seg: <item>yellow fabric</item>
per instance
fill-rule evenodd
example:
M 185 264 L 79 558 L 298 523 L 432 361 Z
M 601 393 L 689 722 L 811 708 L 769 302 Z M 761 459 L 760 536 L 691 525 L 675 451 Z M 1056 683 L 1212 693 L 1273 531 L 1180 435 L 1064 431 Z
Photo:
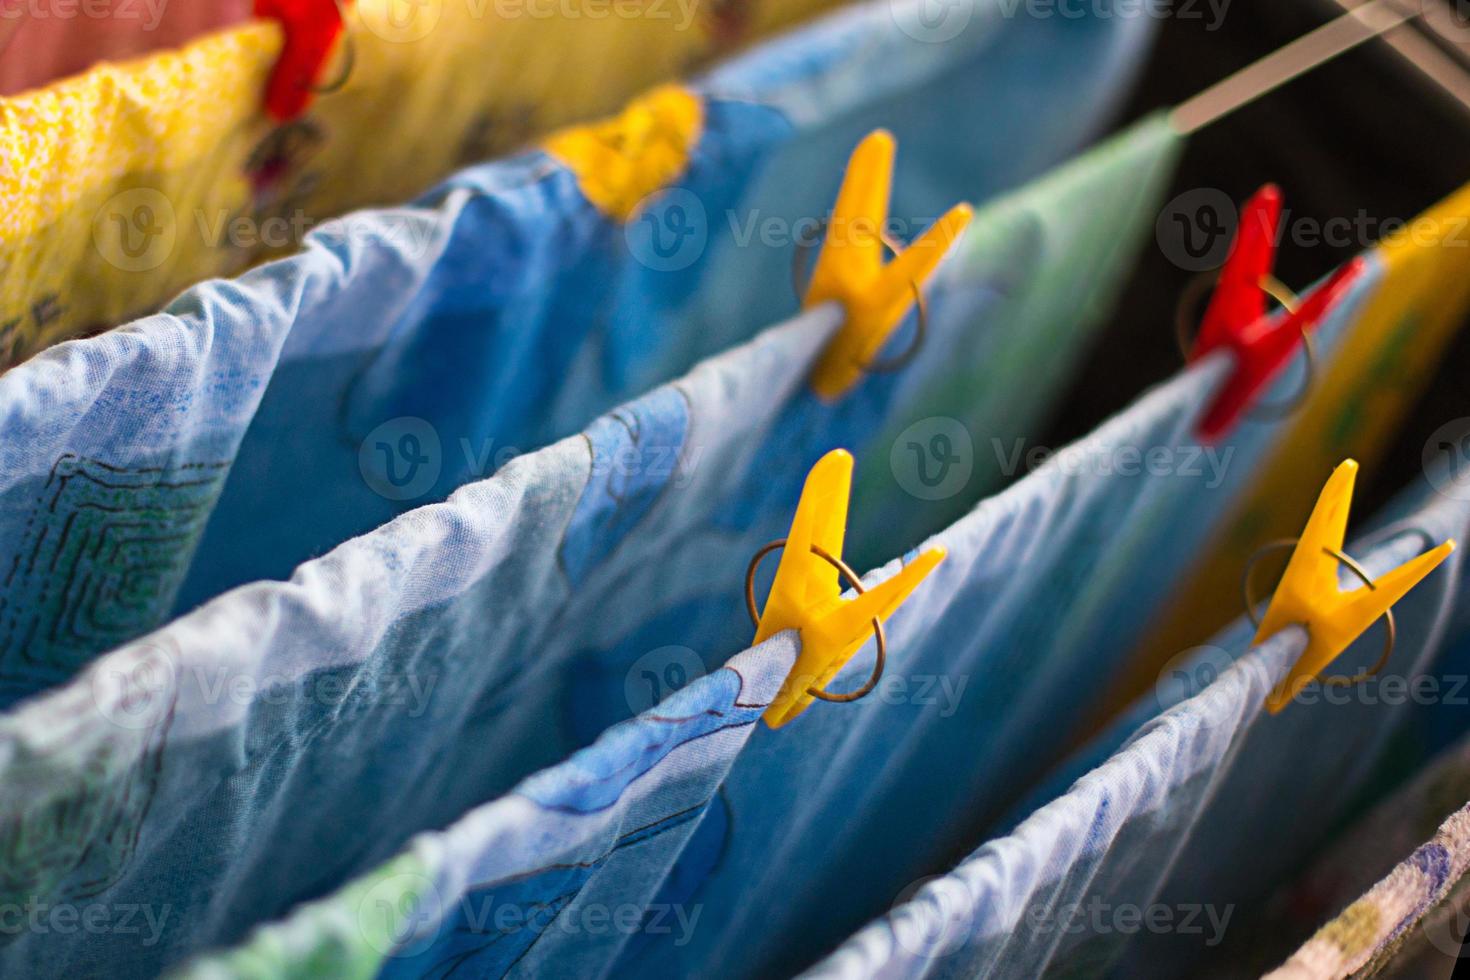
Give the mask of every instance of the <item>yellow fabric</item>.
M 0 368 L 57 341 L 107 326 L 156 308 L 186 285 L 212 275 L 229 274 L 291 246 L 315 223 L 358 206 L 399 202 L 421 192 L 458 167 L 525 144 L 537 134 L 614 111 L 628 98 L 843 0 L 730 3 L 726 0 L 509 0 L 358 0 L 347 21 L 356 62 L 343 89 L 320 97 L 304 117 L 275 129 L 258 109 L 281 39 L 275 24 L 255 23 L 207 37 L 179 50 L 94 70 L 50 87 L 0 101 L 0 270 Z
M 1239 578 L 1251 555 L 1266 541 L 1299 535 L 1313 504 L 1315 493 L 1339 462 L 1352 457 L 1371 470 L 1470 310 L 1470 185 L 1465 186 L 1376 247 L 1373 261 L 1382 264 L 1383 276 L 1327 369 L 1320 374 L 1307 403 L 1298 412 L 1249 493 L 1244 496 L 1164 612 L 1139 653 L 1130 675 L 1106 703 L 1110 713 L 1155 684 L 1160 668 L 1174 656 L 1200 642 L 1241 613 Z
M 608 216 L 620 221 L 630 220 L 638 203 L 682 173 L 703 128 L 703 104 L 691 91 L 672 85 L 662 87 L 636 100 L 621 113 L 606 122 L 567 129 L 549 138 L 543 148 L 575 174 L 583 194 Z

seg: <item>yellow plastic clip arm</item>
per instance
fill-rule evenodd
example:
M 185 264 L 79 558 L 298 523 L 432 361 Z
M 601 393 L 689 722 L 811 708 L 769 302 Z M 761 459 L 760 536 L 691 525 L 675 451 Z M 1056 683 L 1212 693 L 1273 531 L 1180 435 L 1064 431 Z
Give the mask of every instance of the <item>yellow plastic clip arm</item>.
M 1269 693 L 1265 707 L 1273 715 L 1281 711 L 1306 685 L 1316 678 L 1382 615 L 1432 571 L 1455 549 L 1452 539 L 1374 579 L 1374 588 L 1362 587 L 1343 593 L 1339 587 L 1339 563 L 1332 553 L 1342 551 L 1358 464 L 1350 458 L 1339 465 L 1328 479 L 1302 533 L 1256 635 L 1257 644 L 1292 624 L 1305 625 L 1309 638 L 1306 650 L 1284 679 Z
M 806 309 L 832 300 L 843 304 L 847 319 L 814 368 L 810 383 L 820 398 L 830 401 L 838 398 L 855 384 L 915 303 L 915 287 L 921 287 L 967 226 L 974 211 L 968 204 L 956 205 L 885 266 L 883 230 L 888 220 L 890 192 L 896 147 L 892 134 L 878 129 L 861 141 L 850 158 L 803 304 Z
M 755 644 L 785 629 L 798 629 L 802 648 L 786 683 L 763 715 L 768 726 L 776 729 L 794 719 L 813 702 L 808 687 L 822 688 L 873 635 L 872 619 L 886 620 L 947 554 L 942 547 L 926 551 L 905 566 L 896 576 L 851 599 L 843 599 L 838 569 L 814 552 L 813 545 L 839 560 L 842 554 L 853 466 L 851 453 L 834 449 L 817 462 L 808 475 L 764 610 L 760 615 Z

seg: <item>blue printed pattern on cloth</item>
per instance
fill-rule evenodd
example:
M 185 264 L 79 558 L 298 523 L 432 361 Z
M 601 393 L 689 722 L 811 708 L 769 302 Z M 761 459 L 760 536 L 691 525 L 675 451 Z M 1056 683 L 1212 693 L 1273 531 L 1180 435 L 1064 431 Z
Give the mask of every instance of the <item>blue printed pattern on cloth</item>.
M 739 598 L 744 564 L 757 547 L 784 532 L 796 500 L 774 501 L 737 532 L 727 525 L 751 473 L 833 447 L 846 411 L 873 411 L 863 397 L 840 404 L 787 446 L 783 421 L 841 313 L 826 307 L 773 330 L 545 450 L 515 458 L 491 479 L 464 487 L 443 504 L 420 508 L 299 568 L 290 582 L 247 586 L 106 657 L 72 683 L 0 721 L 0 744 L 17 746 L 0 786 L 21 785 L 32 771 L 54 800 L 77 801 L 57 825 L 36 818 L 35 797 L 0 789 L 0 827 L 42 864 L 17 894 L 47 896 L 70 888 L 92 827 L 111 823 L 105 800 L 141 768 L 162 766 L 144 815 L 128 809 L 123 833 L 139 846 L 119 858 L 106 903 L 167 902 L 181 913 L 158 943 L 143 950 L 114 932 L 61 945 L 24 935 L 0 947 L 0 965 L 37 975 L 91 970 L 120 960 L 144 974 L 208 945 L 235 943 L 252 924 L 326 893 L 386 860 L 414 833 L 444 825 L 722 662 L 751 636 Z M 987 356 L 1008 336 L 1011 308 L 1001 305 L 993 322 L 935 316 L 930 344 L 898 379 L 878 382 L 894 419 L 933 404 L 934 381 L 953 399 L 937 403 L 956 418 L 972 418 L 970 385 L 988 378 Z M 1151 197 L 1134 185 L 1111 197 L 1110 169 L 1085 158 L 996 206 L 999 214 L 1030 213 L 1041 228 L 1074 228 L 1069 202 L 1088 194 L 1100 222 L 1147 228 Z M 719 855 L 721 824 L 738 844 L 748 816 L 721 797 L 668 885 L 697 896 L 732 864 Z M 1152 170 L 1172 150 L 1157 119 L 1099 152 L 1118 166 Z M 1000 240 L 989 253 L 965 251 L 947 266 L 937 291 L 962 295 L 1006 254 Z M 871 516 L 913 508 L 901 477 L 890 470 L 857 489 Z M 121 712 L 137 732 L 166 733 L 161 763 L 146 763 L 133 742 L 115 740 L 111 718 Z M 64 745 L 29 748 L 57 716 L 91 720 Z M 1059 246 L 1080 276 L 1116 279 L 1115 248 L 1096 264 Z M 1061 338 L 1082 324 L 1064 310 L 1023 324 Z M 1047 499 L 1060 485 L 1055 476 L 1027 481 L 1027 493 Z M 975 417 L 974 432 L 1002 430 L 1001 418 Z M 1199 384 L 1171 396 L 1191 403 L 1205 393 Z M 408 442 L 381 440 L 421 455 L 424 436 Z M 1026 553 L 1013 547 L 997 551 L 1000 562 L 1020 560 Z M 983 539 L 993 508 L 967 533 Z M 1018 309 L 1028 310 L 1030 288 L 1016 293 Z M 612 464 L 596 477 L 598 453 Z
M 447 915 L 419 924 L 382 971 L 385 978 L 449 975 L 449 965 L 477 976 L 504 976 L 514 967 L 520 975 L 599 975 L 638 930 L 566 928 L 603 910 L 648 909 L 666 872 L 716 799 L 719 784 L 795 660 L 795 636 L 788 633 L 731 660 L 725 667 L 695 681 L 649 711 L 608 731 L 594 745 L 519 785 L 510 796 L 471 812 L 446 831 L 414 842 L 438 871 L 435 890 Z M 514 906 L 525 913 L 511 919 L 530 926 L 500 931 L 483 923 L 486 904 Z M 686 912 L 681 906 L 671 926 Z
M 63 679 L 96 654 L 156 626 L 175 602 L 184 609 L 245 581 L 287 576 L 295 565 L 492 469 L 502 460 L 578 430 L 590 418 L 789 313 L 796 303 L 773 284 L 787 282 L 787 249 L 739 241 L 727 216 L 784 222 L 825 211 L 848 151 L 868 126 L 888 124 L 905 144 L 895 213 L 922 216 L 1017 183 L 1077 149 L 1120 94 L 1151 30 L 1150 18 L 1005 18 L 989 3 L 952 37 L 911 36 L 921 0 L 843 10 L 735 60 L 696 84 L 706 121 L 685 173 L 648 215 L 665 222 L 679 200 L 696 202 L 706 218 L 704 243 L 670 266 L 638 238 L 644 222 L 621 228 L 585 200 L 572 174 L 540 152 L 468 169 L 413 206 L 358 213 L 312 232 L 303 251 L 229 281 L 211 281 L 188 291 L 160 315 L 49 351 L 0 377 L 0 564 L 9 576 L 8 640 L 0 648 L 0 704 Z M 122 475 L 88 490 L 102 497 L 53 496 L 52 473 L 69 462 Z M 42 559 L 68 582 L 43 595 Z M 216 497 L 219 504 L 199 546 L 208 557 L 185 575 Z M 64 534 L 71 550 L 45 553 Z

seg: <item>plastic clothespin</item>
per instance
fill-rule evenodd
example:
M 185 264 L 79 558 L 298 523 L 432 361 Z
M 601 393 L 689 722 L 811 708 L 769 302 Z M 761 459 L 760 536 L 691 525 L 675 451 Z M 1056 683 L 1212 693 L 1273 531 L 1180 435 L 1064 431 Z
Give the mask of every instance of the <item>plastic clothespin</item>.
M 314 95 L 313 86 L 317 81 L 337 39 L 344 29 L 342 0 L 272 0 L 254 0 L 254 14 L 257 18 L 278 20 L 282 24 L 284 39 L 282 50 L 269 79 L 265 99 L 266 112 L 276 121 L 285 122 L 305 112 Z
M 829 401 L 839 398 L 859 380 L 870 363 L 915 303 L 915 286 L 922 286 L 968 224 L 974 211 L 968 204 L 957 204 L 885 266 L 882 231 L 888 220 L 896 141 L 889 132 L 879 129 L 866 136 L 852 153 L 834 206 L 825 241 L 816 261 L 803 304 L 805 309 L 830 301 L 840 302 L 846 310 L 846 321 L 815 366 L 810 383 L 819 397 Z
M 1338 269 L 1319 287 L 1303 298 L 1296 312 L 1282 311 L 1267 317 L 1267 294 L 1261 285 L 1273 270 L 1282 204 L 1281 190 L 1269 183 L 1254 194 L 1242 208 L 1236 234 L 1189 358 L 1192 362 L 1225 346 L 1235 351 L 1236 367 L 1200 423 L 1200 438 L 1214 442 L 1232 428 L 1257 395 L 1287 363 L 1301 343 L 1304 331 L 1313 329 L 1365 268 L 1364 260 L 1357 257 Z
M 1272 715 L 1281 711 L 1308 683 L 1317 677 L 1383 614 L 1439 565 L 1456 547 L 1452 539 L 1374 579 L 1372 589 L 1365 586 L 1344 593 L 1339 587 L 1339 561 L 1330 553 L 1342 551 L 1358 464 L 1350 458 L 1339 465 L 1328 479 L 1295 548 L 1253 641 L 1259 643 L 1291 624 L 1305 625 L 1310 639 L 1303 654 L 1282 681 L 1267 695 L 1266 708 Z
M 756 644 L 787 628 L 800 630 L 801 650 L 786 683 L 763 715 L 769 727 L 778 728 L 800 715 L 814 700 L 808 688 L 822 689 L 873 635 L 873 619 L 886 620 L 907 598 L 913 590 L 948 554 L 944 548 L 935 548 L 919 554 L 890 579 L 853 598 L 843 600 L 838 569 L 813 551 L 813 544 L 840 561 L 843 548 L 853 466 L 851 453 L 838 449 L 823 456 L 809 472 L 754 640 Z

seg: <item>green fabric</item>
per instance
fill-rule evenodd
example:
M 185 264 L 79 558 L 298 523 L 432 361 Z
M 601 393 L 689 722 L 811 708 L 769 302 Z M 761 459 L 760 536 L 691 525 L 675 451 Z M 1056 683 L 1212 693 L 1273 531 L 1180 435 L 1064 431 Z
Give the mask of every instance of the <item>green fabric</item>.
M 286 920 L 257 928 L 243 945 L 231 951 L 198 959 L 170 976 L 176 980 L 305 980 L 324 977 L 333 980 L 367 980 L 377 975 L 396 938 L 403 936 L 433 888 L 426 863 L 411 851 L 401 855 L 324 899 L 298 907 Z
M 915 419 L 946 415 L 946 406 L 969 403 L 971 419 L 1006 419 L 1005 432 L 1035 432 L 1087 351 L 1092 337 L 1107 319 L 1150 233 L 1186 141 L 1160 112 L 1133 125 L 1039 179 L 982 207 L 941 274 L 954 282 L 990 284 L 996 295 L 980 299 L 979 321 L 1006 327 L 986 332 L 991 349 L 982 371 L 953 377 L 933 391 L 928 401 L 890 422 L 880 445 L 898 445 Z M 916 507 L 905 537 L 918 542 L 962 517 L 976 502 L 1024 474 L 1004 471 L 998 449 L 1009 455 L 1016 447 L 983 442 L 988 426 L 968 427 L 976 435 L 974 475 L 962 493 Z M 893 479 L 889 457 L 871 453 L 859 459 L 853 499 L 861 501 L 865 487 L 886 488 Z M 856 567 L 874 566 L 893 556 L 860 553 L 864 539 L 895 540 L 887 514 L 882 536 L 850 531 Z M 1132 192 L 1098 196 L 1100 184 Z

